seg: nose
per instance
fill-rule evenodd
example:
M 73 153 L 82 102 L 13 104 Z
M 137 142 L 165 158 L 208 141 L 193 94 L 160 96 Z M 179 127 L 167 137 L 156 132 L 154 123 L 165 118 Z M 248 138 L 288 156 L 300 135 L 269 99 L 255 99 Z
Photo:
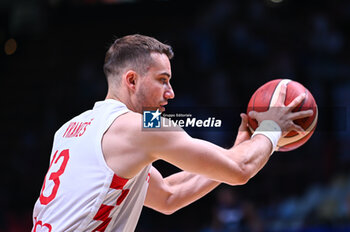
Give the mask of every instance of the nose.
M 168 100 L 169 99 L 173 99 L 175 96 L 174 92 L 170 84 L 169 84 L 167 89 L 166 90 L 164 94 L 164 98 Z

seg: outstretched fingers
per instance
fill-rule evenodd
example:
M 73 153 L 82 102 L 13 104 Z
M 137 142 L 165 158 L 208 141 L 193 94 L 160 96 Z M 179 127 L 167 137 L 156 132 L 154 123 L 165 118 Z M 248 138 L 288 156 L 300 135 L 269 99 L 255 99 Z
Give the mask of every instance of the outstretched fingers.
M 293 120 L 301 119 L 304 118 L 309 117 L 313 115 L 313 110 L 309 109 L 311 110 L 305 110 L 292 113 L 291 112 L 291 117 L 289 117 Z
M 306 98 L 306 94 L 304 93 L 301 94 L 294 99 L 287 107 L 289 108 L 289 111 L 291 111 L 297 106 Z
M 302 127 L 294 123 L 293 123 L 290 129 L 291 130 L 293 130 L 300 134 L 305 135 L 306 132 L 305 131 Z
M 284 106 L 284 104 L 286 97 L 287 88 L 287 84 L 282 84 L 281 87 L 279 95 L 277 100 L 277 104 L 283 106 Z

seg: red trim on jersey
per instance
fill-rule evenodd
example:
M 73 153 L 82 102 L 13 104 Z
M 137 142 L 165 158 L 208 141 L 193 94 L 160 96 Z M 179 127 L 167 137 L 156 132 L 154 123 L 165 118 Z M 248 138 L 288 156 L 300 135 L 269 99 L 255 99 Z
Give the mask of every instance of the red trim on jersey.
M 115 174 L 114 174 L 110 187 L 110 188 L 115 189 L 123 189 L 123 188 L 128 181 L 129 180 L 121 177 L 120 177 Z
M 116 205 L 112 205 L 112 206 L 102 204 L 93 219 L 95 220 L 102 221 L 102 223 L 96 228 L 91 232 L 95 232 L 98 231 L 100 232 L 104 232 L 111 220 L 110 213 L 113 209 L 116 206 L 120 205 L 124 200 L 128 194 L 129 193 L 129 189 L 123 189 L 123 188 L 128 181 L 129 180 L 118 176 L 114 173 L 110 186 L 111 189 L 122 190 L 121 194 L 120 195 L 117 200 Z
M 111 218 L 108 218 L 102 222 L 97 228 L 92 231 L 93 232 L 99 231 L 100 232 L 104 232 L 107 227 L 109 224 L 111 220 Z
M 96 228 L 91 232 L 101 231 L 100 232 L 106 231 L 105 230 L 109 224 L 111 220 L 109 217 L 111 211 L 114 207 L 115 206 L 110 206 L 102 204 L 101 205 L 97 213 L 94 217 L 93 219 L 96 220 L 102 221 L 102 223 Z
M 94 217 L 93 219 L 96 220 L 104 221 L 105 220 L 108 218 L 111 211 L 114 207 L 115 206 L 110 206 L 102 204 L 101 205 L 97 213 Z
M 123 189 L 121 195 L 118 197 L 116 205 L 118 206 L 119 205 L 123 202 L 130 190 L 128 189 Z

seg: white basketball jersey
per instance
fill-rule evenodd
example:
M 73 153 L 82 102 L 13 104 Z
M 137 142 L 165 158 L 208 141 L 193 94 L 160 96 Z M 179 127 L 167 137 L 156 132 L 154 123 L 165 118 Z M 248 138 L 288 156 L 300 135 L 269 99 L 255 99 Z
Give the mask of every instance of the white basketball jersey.
M 46 175 L 39 198 L 34 206 L 33 219 L 34 224 L 32 232 L 46 231 L 45 232 L 94 231 L 106 232 L 134 231 L 143 206 L 149 182 L 151 164 L 146 167 L 132 179 L 125 179 L 117 176 L 107 165 L 104 159 L 101 142 L 103 135 L 117 117 L 127 112 L 127 107 L 119 101 L 109 99 L 96 103 L 93 109 L 85 112 L 66 123 L 55 134 L 49 169 Z

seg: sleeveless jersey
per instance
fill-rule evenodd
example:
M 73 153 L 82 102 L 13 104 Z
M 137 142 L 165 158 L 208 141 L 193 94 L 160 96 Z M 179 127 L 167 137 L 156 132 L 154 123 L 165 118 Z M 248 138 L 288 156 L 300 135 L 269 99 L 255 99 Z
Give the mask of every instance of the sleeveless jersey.
M 146 167 L 131 179 L 125 179 L 118 176 L 108 167 L 103 156 L 101 143 L 103 135 L 117 117 L 127 112 L 127 107 L 119 101 L 108 99 L 100 102 L 96 102 L 94 108 L 83 113 L 64 124 L 55 134 L 49 167 L 38 199 L 35 204 L 33 214 L 33 232 L 45 231 L 46 232 L 93 231 L 107 232 L 134 231 L 143 206 L 149 182 L 151 164 Z

